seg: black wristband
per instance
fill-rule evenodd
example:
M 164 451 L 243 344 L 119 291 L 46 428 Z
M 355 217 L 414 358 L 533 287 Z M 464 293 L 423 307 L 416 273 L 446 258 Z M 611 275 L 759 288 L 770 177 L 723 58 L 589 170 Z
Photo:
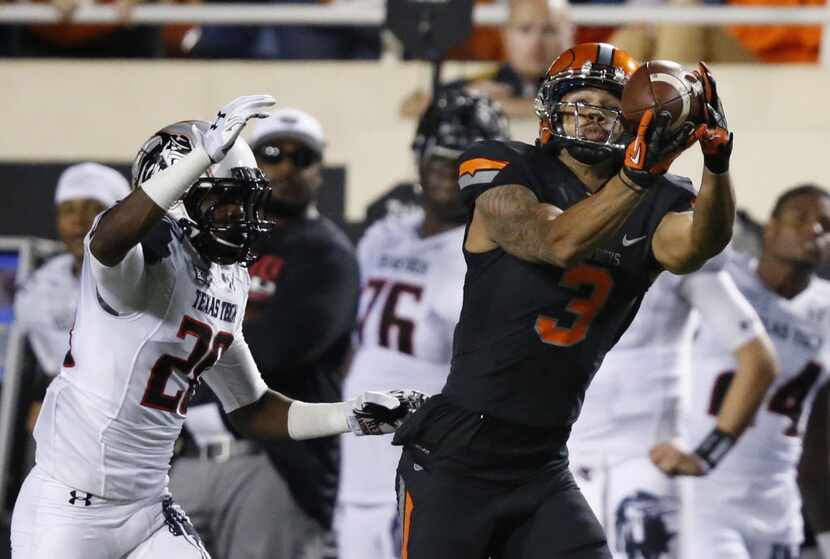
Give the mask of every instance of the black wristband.
M 707 471 L 715 468 L 718 464 L 735 444 L 736 440 L 734 436 L 715 428 L 709 433 L 693 452 L 705 464 Z

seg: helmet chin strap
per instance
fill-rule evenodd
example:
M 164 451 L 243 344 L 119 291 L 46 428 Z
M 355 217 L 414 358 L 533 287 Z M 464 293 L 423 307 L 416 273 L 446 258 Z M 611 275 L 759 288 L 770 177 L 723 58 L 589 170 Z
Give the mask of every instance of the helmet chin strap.
M 613 155 L 613 151 L 607 148 L 580 145 L 578 144 L 571 144 L 565 148 L 572 157 L 583 164 L 592 165 L 606 160 Z

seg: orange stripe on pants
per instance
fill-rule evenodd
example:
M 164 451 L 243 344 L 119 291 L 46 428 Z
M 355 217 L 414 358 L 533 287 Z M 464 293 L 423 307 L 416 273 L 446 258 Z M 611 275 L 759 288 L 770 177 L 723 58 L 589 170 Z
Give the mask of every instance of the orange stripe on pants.
M 408 551 L 412 517 L 412 512 L 414 508 L 414 504 L 410 493 L 406 490 L 405 497 L 405 501 L 402 521 L 403 525 L 402 542 L 401 559 L 408 559 Z

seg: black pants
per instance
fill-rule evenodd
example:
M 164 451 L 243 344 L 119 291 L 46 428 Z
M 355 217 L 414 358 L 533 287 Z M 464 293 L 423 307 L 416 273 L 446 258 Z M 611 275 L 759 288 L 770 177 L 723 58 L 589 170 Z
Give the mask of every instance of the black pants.
M 566 449 L 560 433 L 537 431 L 458 408 L 439 396 L 434 398 L 402 427 L 394 440 L 405 447 L 398 468 L 398 493 L 402 530 L 401 559 L 611 559 L 602 529 L 569 473 Z

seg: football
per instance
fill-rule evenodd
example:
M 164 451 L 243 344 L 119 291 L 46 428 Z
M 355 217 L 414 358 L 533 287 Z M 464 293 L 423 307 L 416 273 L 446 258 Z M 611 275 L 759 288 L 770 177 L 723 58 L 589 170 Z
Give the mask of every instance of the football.
M 667 109 L 672 115 L 671 128 L 675 129 L 688 121 L 696 124 L 703 122 L 704 112 L 704 94 L 703 85 L 696 75 L 675 62 L 666 60 L 645 61 L 633 74 L 624 87 L 621 101 L 624 121 L 631 126 L 636 126 L 645 111 L 653 108 L 656 114 Z

